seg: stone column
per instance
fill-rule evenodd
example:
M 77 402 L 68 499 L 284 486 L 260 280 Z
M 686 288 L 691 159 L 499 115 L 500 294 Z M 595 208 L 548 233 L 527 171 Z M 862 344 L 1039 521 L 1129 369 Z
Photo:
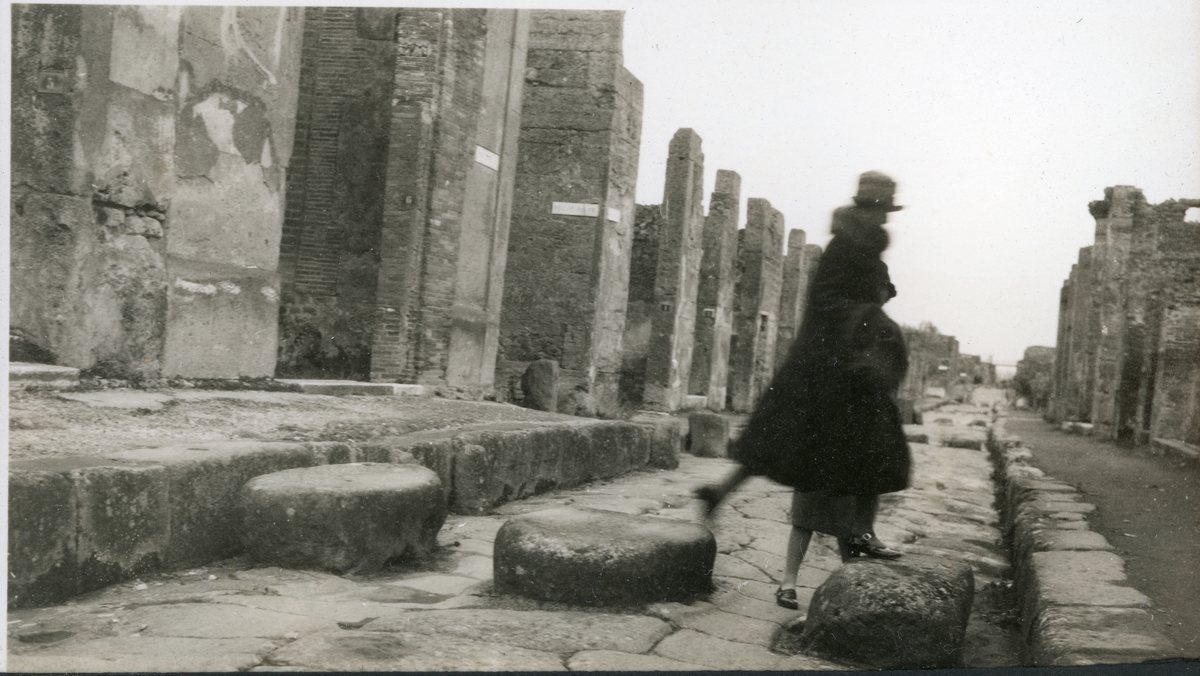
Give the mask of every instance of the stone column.
M 702 210 L 703 162 L 700 137 L 691 129 L 679 129 L 670 143 L 662 208 L 663 225 L 660 229 L 655 284 L 655 301 L 659 307 L 652 320 L 643 397 L 645 407 L 650 410 L 673 411 L 683 407 L 690 376 L 699 273 L 702 251 L 703 214 Z
M 617 409 L 635 214 L 634 200 L 641 129 L 642 84 L 624 68 L 622 55 L 623 11 L 533 11 L 516 181 L 500 331 L 500 350 L 495 376 L 502 395 L 511 396 L 527 364 L 538 359 L 552 359 L 561 363 L 559 401 L 576 387 L 589 389 L 602 413 Z
M 782 280 L 784 217 L 764 199 L 752 198 L 747 203 L 747 222 L 740 256 L 742 272 L 737 284 L 738 310 L 733 321 L 738 343 L 731 351 L 729 388 L 733 409 L 737 411 L 750 411 L 773 378 L 776 354 L 775 347 Z
M 733 275 L 737 244 L 738 221 L 740 206 L 740 176 L 733 171 L 717 170 L 716 184 L 710 199 L 708 215 L 704 218 L 703 249 L 697 298 L 697 310 L 695 341 L 689 385 L 689 394 L 706 396 L 706 407 L 715 410 L 723 410 L 726 402 L 726 385 L 728 377 L 729 346 L 732 327 L 734 281 Z
M 1071 310 L 1072 329 L 1069 345 L 1069 372 L 1068 407 L 1064 413 L 1067 420 L 1090 421 L 1092 382 L 1095 342 L 1095 334 L 1093 330 L 1093 318 L 1095 314 L 1092 300 L 1091 247 L 1084 247 L 1079 250 L 1075 273 L 1075 282 L 1072 287 Z
M 1068 377 L 1070 360 L 1071 306 L 1072 286 L 1076 273 L 1077 266 L 1073 265 L 1069 278 L 1063 284 L 1061 289 L 1054 362 L 1052 377 L 1049 413 L 1055 422 L 1064 420 L 1069 388 Z
M 806 266 L 808 259 L 805 249 L 806 232 L 801 229 L 791 229 L 788 235 L 787 253 L 783 261 L 783 275 L 779 315 L 779 326 L 776 346 L 775 369 L 780 368 L 786 359 L 798 332 L 806 305 L 809 275 Z

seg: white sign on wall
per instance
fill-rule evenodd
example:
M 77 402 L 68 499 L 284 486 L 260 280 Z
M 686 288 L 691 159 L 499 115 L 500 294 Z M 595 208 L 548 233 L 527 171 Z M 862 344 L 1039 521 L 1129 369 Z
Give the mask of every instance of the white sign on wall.
M 607 208 L 607 220 L 610 221 L 619 223 L 621 219 L 621 210 L 613 208 Z
M 487 167 L 498 171 L 500 159 L 499 155 L 481 146 L 476 146 L 475 151 L 475 161 Z
M 565 215 L 595 217 L 599 215 L 599 205 L 592 204 L 561 202 L 552 202 L 552 214 L 559 215 Z

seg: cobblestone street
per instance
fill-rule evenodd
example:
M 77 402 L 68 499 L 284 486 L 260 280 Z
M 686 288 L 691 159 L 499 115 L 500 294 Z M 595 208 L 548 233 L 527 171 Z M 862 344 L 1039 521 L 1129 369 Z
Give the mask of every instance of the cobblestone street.
M 849 666 L 769 650 L 782 626 L 802 617 L 813 592 L 840 564 L 834 540 L 818 534 L 800 572 L 800 612 L 777 607 L 773 595 L 783 563 L 787 534 L 788 489 L 753 478 L 719 510 L 714 528 L 718 544 L 713 593 L 690 604 L 668 603 L 629 608 L 588 609 L 536 602 L 492 593 L 492 540 L 508 516 L 569 504 L 671 519 L 696 520 L 697 507 L 690 497 L 691 489 L 726 472 L 728 460 L 683 456 L 676 471 L 647 471 L 508 503 L 486 516 L 450 516 L 441 532 L 436 556 L 379 574 L 357 578 L 273 568 L 248 568 L 237 561 L 120 584 L 58 606 L 9 612 L 9 668 L 16 671 L 343 670 L 494 670 L 837 669 Z M 983 439 L 984 409 L 961 405 L 931 412 L 932 425 L 908 428 L 910 436 L 926 434 L 934 444 L 912 443 L 915 465 L 912 489 L 885 498 L 877 529 L 881 538 L 907 553 L 933 554 L 970 562 L 975 572 L 976 594 L 964 659 L 968 666 L 1010 666 L 1019 664 L 1015 633 L 996 600 L 1008 563 L 998 541 L 989 463 L 983 451 L 935 444 L 948 442 L 968 446 Z

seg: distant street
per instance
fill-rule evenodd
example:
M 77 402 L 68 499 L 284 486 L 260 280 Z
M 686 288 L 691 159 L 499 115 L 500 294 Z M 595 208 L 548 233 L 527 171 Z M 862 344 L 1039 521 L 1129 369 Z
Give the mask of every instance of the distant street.
M 1089 519 L 1091 529 L 1104 535 L 1126 561 L 1130 584 L 1154 600 L 1153 617 L 1184 657 L 1200 657 L 1200 547 L 1200 472 L 1164 457 L 1151 455 L 1146 448 L 1123 447 L 1113 442 L 1063 433 L 1034 414 L 1014 412 L 1008 420 L 1007 431 L 1019 437 L 1033 453 L 1034 464 L 1051 476 L 1076 486 L 1087 500 L 1098 507 Z

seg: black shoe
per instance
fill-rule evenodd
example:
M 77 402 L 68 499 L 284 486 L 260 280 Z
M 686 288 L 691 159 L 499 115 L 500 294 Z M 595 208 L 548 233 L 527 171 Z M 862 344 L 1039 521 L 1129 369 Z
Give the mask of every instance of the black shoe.
M 798 610 L 798 600 L 795 588 L 786 589 L 780 588 L 775 593 L 776 603 L 780 606 L 792 610 Z
M 860 536 L 854 536 L 847 539 L 846 546 L 848 553 L 847 558 L 867 557 L 872 558 L 890 560 L 901 557 L 902 553 L 883 544 L 873 534 L 868 532 Z
M 724 497 L 724 495 L 718 486 L 711 485 L 700 487 L 694 491 L 694 496 L 703 502 L 702 511 L 702 518 L 706 521 L 711 520 L 713 513 Z

